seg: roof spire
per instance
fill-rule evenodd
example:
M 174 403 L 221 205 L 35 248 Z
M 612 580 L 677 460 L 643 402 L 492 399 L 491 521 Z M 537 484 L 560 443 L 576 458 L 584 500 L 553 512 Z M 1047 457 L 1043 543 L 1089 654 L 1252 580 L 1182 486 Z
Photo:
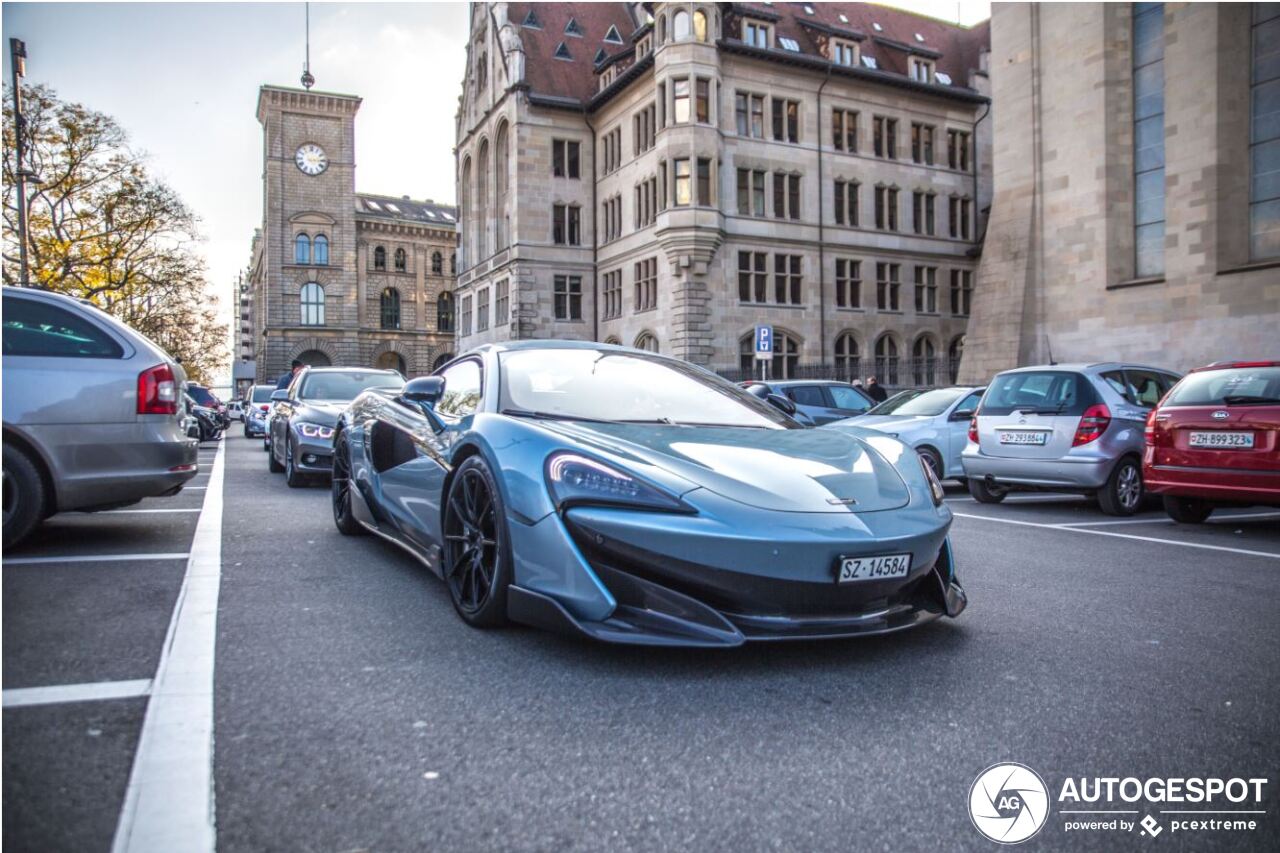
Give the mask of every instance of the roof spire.
M 309 2 L 304 4 L 305 8 L 305 46 L 304 69 L 301 78 L 301 82 L 304 88 L 308 90 L 315 84 L 315 77 L 310 73 L 309 62 Z

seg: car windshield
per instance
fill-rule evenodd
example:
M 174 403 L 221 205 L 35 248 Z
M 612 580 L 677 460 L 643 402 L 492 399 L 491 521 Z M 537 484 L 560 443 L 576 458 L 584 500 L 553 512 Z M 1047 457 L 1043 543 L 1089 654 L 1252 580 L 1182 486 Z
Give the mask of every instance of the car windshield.
M 1254 367 L 1211 370 L 1190 374 L 1175 386 L 1164 405 L 1170 406 L 1184 406 L 1257 404 L 1274 403 L 1280 400 L 1280 367 L 1265 367 Z
M 399 374 L 387 372 L 359 371 L 326 371 L 309 373 L 303 381 L 298 394 L 299 399 L 342 401 L 351 401 L 363 391 L 373 388 L 401 387 L 405 382 Z
M 797 424 L 767 403 L 731 383 L 678 360 L 639 353 L 588 349 L 546 349 L 506 351 L 500 355 L 503 411 L 577 420 L 766 428 L 799 428 Z
M 217 398 L 207 389 L 200 386 L 192 385 L 188 385 L 188 392 L 199 405 L 207 407 L 214 406 L 218 403 Z
M 274 390 L 274 386 L 261 385 L 253 387 L 251 399 L 251 403 L 268 403 Z
M 919 391 L 901 394 L 884 402 L 870 410 L 867 414 L 874 415 L 921 416 L 936 416 L 941 414 L 958 399 L 967 393 L 969 389 L 957 388 L 947 388 L 927 391 Z
M 984 397 L 978 414 L 984 416 L 1005 416 L 1015 411 L 1054 416 L 1081 416 L 1086 409 L 1099 400 L 1085 376 L 1074 372 L 1045 370 L 1039 371 L 1010 372 L 996 376 Z

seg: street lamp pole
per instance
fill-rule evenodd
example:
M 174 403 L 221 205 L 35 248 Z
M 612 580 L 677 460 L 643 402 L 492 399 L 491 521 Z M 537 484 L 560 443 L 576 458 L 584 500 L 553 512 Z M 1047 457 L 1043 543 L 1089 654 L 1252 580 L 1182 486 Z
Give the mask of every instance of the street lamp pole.
M 15 145 L 15 173 L 17 194 L 20 271 L 19 285 L 29 287 L 27 248 L 28 241 L 25 154 L 25 121 L 22 109 L 21 87 L 25 72 L 26 51 L 24 42 L 16 38 L 10 38 L 13 91 Z

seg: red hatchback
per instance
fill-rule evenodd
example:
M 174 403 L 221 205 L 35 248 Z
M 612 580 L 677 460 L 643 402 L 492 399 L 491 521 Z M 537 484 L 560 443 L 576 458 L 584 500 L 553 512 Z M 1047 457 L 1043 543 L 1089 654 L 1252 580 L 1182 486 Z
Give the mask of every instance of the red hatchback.
M 1147 418 L 1143 476 L 1148 491 L 1162 495 L 1166 511 L 1176 522 L 1202 523 L 1218 504 L 1259 504 L 1280 506 L 1280 361 L 1222 363 L 1192 371 L 1175 386 Z

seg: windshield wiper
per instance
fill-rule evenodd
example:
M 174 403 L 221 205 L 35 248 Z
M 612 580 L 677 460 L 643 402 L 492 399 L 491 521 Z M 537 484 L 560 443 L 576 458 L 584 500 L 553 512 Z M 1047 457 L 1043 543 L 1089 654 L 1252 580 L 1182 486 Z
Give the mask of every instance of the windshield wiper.
M 534 419 L 557 420 L 568 420 L 595 423 L 615 423 L 615 421 L 562 413 L 558 413 L 508 408 L 501 411 L 501 415 L 519 417 L 525 417 Z
M 1255 395 L 1227 395 L 1223 397 L 1224 403 L 1228 405 L 1246 405 L 1269 404 L 1280 404 L 1280 398 Z

